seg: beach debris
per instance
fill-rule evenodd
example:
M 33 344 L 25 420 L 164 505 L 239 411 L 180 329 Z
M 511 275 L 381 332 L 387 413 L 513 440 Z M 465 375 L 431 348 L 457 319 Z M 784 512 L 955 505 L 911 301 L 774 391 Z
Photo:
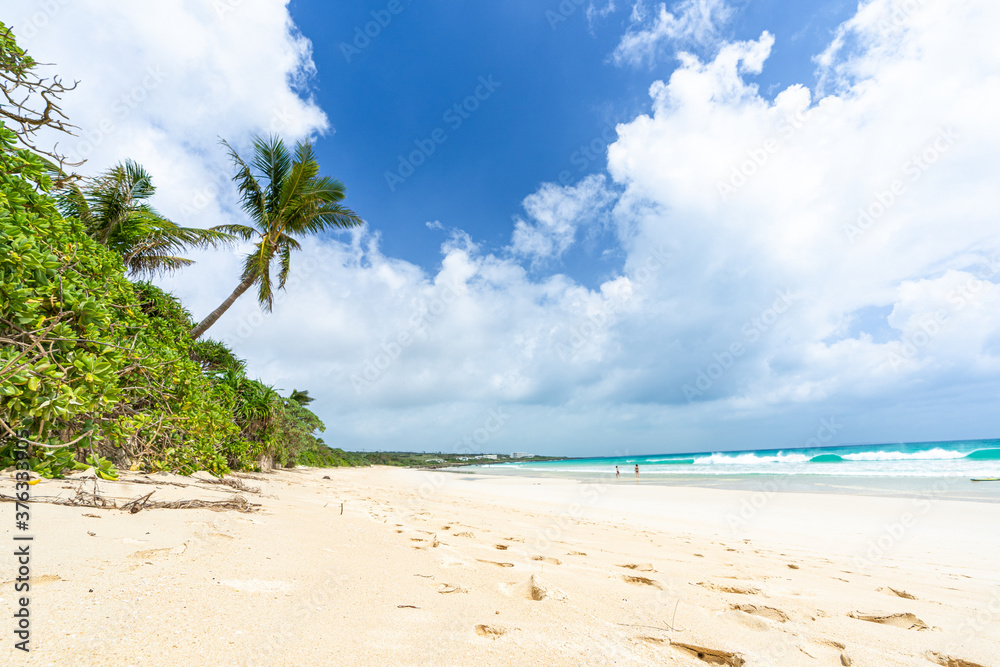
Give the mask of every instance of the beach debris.
M 329 480 L 332 478 L 329 476 L 323 476 L 322 479 L 325 480 Z
M 438 538 L 436 534 L 434 534 L 433 539 L 431 545 L 432 548 L 436 548 L 440 546 L 441 543 Z
M 498 550 L 506 550 L 508 549 L 508 545 L 500 544 L 496 544 L 495 547 Z
M 741 655 L 722 650 L 703 647 L 694 645 L 671 641 L 671 646 L 681 651 L 692 655 L 709 664 L 722 665 L 730 667 L 742 667 L 747 663 Z
M 420 607 L 413 605 L 397 605 L 397 608 L 403 608 L 420 609 Z
M 505 630 L 499 627 L 483 624 L 475 625 L 475 632 L 480 636 L 495 639 L 505 634 Z
M 903 629 L 921 631 L 931 629 L 926 624 L 912 613 L 906 613 L 887 615 L 882 616 L 861 614 L 857 612 L 850 612 L 849 617 L 865 621 L 887 625 Z
M 88 535 L 91 536 L 96 536 L 96 533 L 91 531 L 87 531 Z
M 931 651 L 924 655 L 928 660 L 944 667 L 986 667 L 978 663 L 956 658 L 936 652 Z
M 588 555 L 584 552 L 576 551 L 571 551 L 566 555 L 577 556 L 586 556 Z
M 537 575 L 532 575 L 530 581 L 530 596 L 532 600 L 541 601 L 547 598 L 558 600 L 567 600 L 566 594 L 559 590 L 551 588 Z
M 85 513 L 80 516 L 84 517 L 93 518 L 99 518 L 97 519 L 103 518 L 99 515 L 92 514 L 86 513 Z
M 636 585 L 645 585 L 654 587 L 663 590 L 663 587 L 660 583 L 645 577 L 624 575 L 623 579 L 625 582 Z
M 461 531 L 463 532 L 458 532 L 454 533 L 454 536 L 459 537 L 475 538 L 475 536 L 472 532 L 466 531 Z
M 731 609 L 741 611 L 748 614 L 759 616 L 778 622 L 788 622 L 789 616 L 781 610 L 772 607 L 760 606 L 749 604 L 737 605 L 735 604 L 730 606 Z
M 654 566 L 650 563 L 643 563 L 641 564 L 628 564 L 616 565 L 619 567 L 638 571 L 649 572 L 655 572 Z
M 906 599 L 914 600 L 918 599 L 914 595 L 910 594 L 904 590 L 902 591 L 895 589 L 891 587 L 887 587 L 881 588 L 876 589 L 881 592 L 885 592 L 887 591 L 899 597 Z
M 801 568 L 797 565 L 793 564 L 787 564 L 787 567 L 790 569 L 797 570 Z
M 225 477 L 227 478 L 204 480 L 204 481 L 211 484 L 227 486 L 238 491 L 256 494 L 260 494 L 262 489 L 255 487 L 250 487 L 243 482 L 240 478 L 232 477 Z

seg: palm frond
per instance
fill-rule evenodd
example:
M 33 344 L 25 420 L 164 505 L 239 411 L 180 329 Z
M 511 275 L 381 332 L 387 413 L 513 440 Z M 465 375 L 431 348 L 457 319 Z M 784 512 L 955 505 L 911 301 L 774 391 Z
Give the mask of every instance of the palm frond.
M 209 231 L 216 231 L 228 236 L 247 241 L 251 240 L 260 235 L 259 231 L 252 227 L 238 224 L 225 224 L 212 227 Z
M 251 168 L 226 141 L 222 139 L 222 143 L 228 151 L 231 159 L 237 168 L 237 172 L 233 178 L 239 190 L 242 208 L 250 218 L 257 226 L 260 232 L 266 232 L 268 216 L 266 196 Z

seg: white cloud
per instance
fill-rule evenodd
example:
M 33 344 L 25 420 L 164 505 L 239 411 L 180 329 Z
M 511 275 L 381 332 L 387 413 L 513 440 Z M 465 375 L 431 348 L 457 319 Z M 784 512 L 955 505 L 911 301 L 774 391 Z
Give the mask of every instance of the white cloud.
M 991 166 L 1000 138 L 987 110 L 1000 99 L 1000 85 L 993 75 L 1000 49 L 986 38 L 999 11 L 988 3 L 965 0 L 944 8 L 927 4 L 884 33 L 873 16 L 892 16 L 901 3 L 867 3 L 838 33 L 837 40 L 854 48 L 830 48 L 820 60 L 822 77 L 836 93 L 814 101 L 805 86 L 791 86 L 769 102 L 742 75 L 760 71 L 774 41 L 766 32 L 758 41 L 725 45 L 709 63 L 688 56 L 667 82 L 652 85 L 653 112 L 619 128 L 620 140 L 609 149 L 609 170 L 627 192 L 618 206 L 626 240 L 636 248 L 660 242 L 676 250 L 677 261 L 663 277 L 668 283 L 685 285 L 685 291 L 662 285 L 664 304 L 679 301 L 681 305 L 650 317 L 677 334 L 678 357 L 694 360 L 686 372 L 691 380 L 718 361 L 733 341 L 747 348 L 736 364 L 694 397 L 757 409 L 794 404 L 820 406 L 877 394 L 904 401 L 925 393 L 952 391 L 969 376 L 994 373 L 1000 320 L 986 308 L 957 310 L 942 285 L 972 278 L 971 267 L 986 278 L 976 298 L 991 301 L 1000 272 L 984 272 L 984 261 L 1000 257 Z M 842 326 L 855 312 L 871 306 L 892 307 L 887 324 L 897 333 L 894 340 L 878 343 L 862 335 L 845 337 Z M 743 333 L 744 325 L 765 310 L 779 288 L 796 292 L 796 304 L 753 341 Z M 942 309 L 946 321 L 928 342 L 910 345 L 924 319 Z M 661 395 L 668 395 L 683 373 L 665 382 L 646 380 Z M 891 363 L 904 347 L 913 352 L 900 363 Z M 677 311 L 685 313 L 680 325 L 670 323 Z
M 661 3 L 649 22 L 650 11 L 645 4 L 645 0 L 640 0 L 633 7 L 630 27 L 611 56 L 616 64 L 640 65 L 644 64 L 653 65 L 661 54 L 665 45 L 672 44 L 676 46 L 696 45 L 703 46 L 714 43 L 718 40 L 720 28 L 730 19 L 734 12 L 724 0 L 682 0 L 669 12 L 665 3 Z
M 608 0 L 607 4 L 603 7 L 599 7 L 592 2 L 588 6 L 586 10 L 586 16 L 588 21 L 588 25 L 592 28 L 596 19 L 602 19 L 615 12 L 616 8 L 614 0 Z
M 559 258 L 573 244 L 578 228 L 599 219 L 606 214 L 606 208 L 613 200 L 613 196 L 606 188 L 604 175 L 590 175 L 574 186 L 560 186 L 547 182 L 535 193 L 525 198 L 523 205 L 531 221 L 516 218 L 511 247 L 514 254 L 538 261 Z
M 328 441 L 343 447 L 451 449 L 501 406 L 511 417 L 482 449 L 583 452 L 801 445 L 831 413 L 847 424 L 840 437 L 872 441 L 989 434 L 996 422 L 981 401 L 1000 390 L 1000 238 L 996 233 L 995 163 L 1000 137 L 992 112 L 1000 101 L 1000 49 L 990 30 L 1000 23 L 1000 6 L 985 0 L 925 3 L 909 14 L 896 11 L 912 3 L 878 0 L 864 4 L 818 59 L 822 91 L 797 84 L 766 100 L 746 78 L 766 67 L 774 37 L 712 45 L 709 59 L 685 54 L 670 79 L 652 84 L 650 112 L 621 125 L 608 155 L 610 178 L 595 175 L 565 189 L 548 183 L 524 200 L 525 215 L 515 220 L 507 255 L 489 254 L 461 230 L 451 230 L 433 271 L 385 255 L 366 229 L 325 241 L 310 240 L 293 261 L 293 280 L 269 316 L 244 297 L 209 333 L 232 340 L 255 372 L 285 391 L 308 387 L 330 429 Z M 26 44 L 34 56 L 85 82 L 66 102 L 72 119 L 89 131 L 109 116 L 116 125 L 92 150 L 95 169 L 132 156 L 150 168 L 160 187 L 158 206 L 192 224 L 215 224 L 235 215 L 228 168 L 215 136 L 243 139 L 268 127 L 278 108 L 290 109 L 286 135 L 296 139 L 325 129 L 324 114 L 287 83 L 311 71 L 308 46 L 295 32 L 283 3 L 247 0 L 221 18 L 202 3 L 175 1 L 151 6 L 68 3 Z M 626 257 L 623 271 L 590 290 L 562 274 L 532 277 L 521 262 L 542 266 L 566 253 L 582 226 L 612 224 Z M 722 4 L 688 2 L 675 11 L 648 15 L 622 41 L 622 62 L 648 61 L 667 40 L 712 40 Z M 214 308 L 235 284 L 237 256 L 218 254 L 166 282 L 198 316 Z M 122 119 L 113 106 L 161 62 L 167 75 Z M 888 313 L 878 338 L 858 327 L 859 313 Z M 8 13 L 29 18 L 35 4 L 21 0 Z

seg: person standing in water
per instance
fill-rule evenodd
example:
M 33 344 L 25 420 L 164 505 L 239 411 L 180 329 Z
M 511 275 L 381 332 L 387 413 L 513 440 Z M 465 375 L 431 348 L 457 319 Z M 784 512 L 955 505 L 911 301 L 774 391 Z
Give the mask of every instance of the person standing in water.
M 619 466 L 616 465 L 616 479 L 620 479 L 621 475 L 620 473 Z
M 635 466 L 635 473 L 637 485 L 639 482 L 639 467 L 637 463 Z

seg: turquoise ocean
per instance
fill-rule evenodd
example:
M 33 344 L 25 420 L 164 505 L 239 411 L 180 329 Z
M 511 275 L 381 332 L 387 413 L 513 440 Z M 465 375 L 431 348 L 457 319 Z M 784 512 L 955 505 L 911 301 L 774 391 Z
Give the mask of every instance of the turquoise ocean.
M 765 478 L 785 490 L 859 493 L 870 492 L 893 495 L 918 495 L 932 489 L 954 498 L 1000 501 L 1000 482 L 975 482 L 971 480 L 1000 477 L 1000 439 L 937 442 L 849 445 L 818 448 L 796 448 L 584 458 L 545 462 L 513 462 L 489 466 L 476 466 L 478 472 L 566 477 L 590 481 L 615 481 L 615 466 L 621 468 L 622 480 L 635 481 L 634 466 L 639 465 L 642 483 L 662 483 L 744 489 L 757 488 Z

